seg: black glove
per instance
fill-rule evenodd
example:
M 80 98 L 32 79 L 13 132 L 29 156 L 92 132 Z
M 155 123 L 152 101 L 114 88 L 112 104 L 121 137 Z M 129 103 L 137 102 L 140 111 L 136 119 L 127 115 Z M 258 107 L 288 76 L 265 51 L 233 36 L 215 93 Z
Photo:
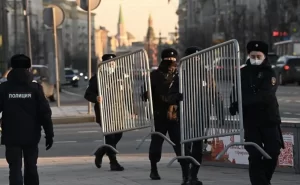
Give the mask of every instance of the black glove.
M 232 116 L 236 115 L 236 114 L 238 111 L 238 106 L 237 102 L 235 102 L 231 104 L 229 110 L 229 111 Z
M 52 147 L 53 143 L 53 138 L 52 137 L 48 138 L 50 137 L 46 137 L 46 142 L 45 147 L 46 145 L 46 150 L 48 150 Z
M 179 93 L 177 99 L 178 97 L 178 101 L 183 101 L 183 94 L 181 93 Z
M 148 91 L 145 92 L 141 95 L 142 101 L 146 102 L 148 99 Z
M 231 115 L 232 116 L 236 115 L 236 109 L 234 107 L 230 106 L 229 111 Z

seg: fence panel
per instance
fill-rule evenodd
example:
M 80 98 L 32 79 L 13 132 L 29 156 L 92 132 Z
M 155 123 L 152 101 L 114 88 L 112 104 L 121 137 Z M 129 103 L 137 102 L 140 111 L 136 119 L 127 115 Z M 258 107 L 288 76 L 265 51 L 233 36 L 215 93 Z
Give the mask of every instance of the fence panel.
M 99 64 L 97 76 L 99 96 L 102 97 L 102 101 L 99 103 L 100 109 L 101 125 L 104 137 L 104 145 L 99 147 L 106 147 L 117 153 L 119 152 L 112 146 L 106 144 L 105 137 L 107 135 L 142 129 L 151 128 L 151 132 L 146 136 L 142 140 L 138 147 L 152 134 L 158 134 L 171 144 L 174 145 L 170 140 L 160 133 L 154 132 L 154 124 L 152 100 L 149 62 L 147 54 L 145 50 L 139 50 L 103 62 Z M 144 91 L 148 91 L 149 93 L 148 101 L 144 101 L 142 97 Z M 98 150 L 99 146 L 95 149 Z

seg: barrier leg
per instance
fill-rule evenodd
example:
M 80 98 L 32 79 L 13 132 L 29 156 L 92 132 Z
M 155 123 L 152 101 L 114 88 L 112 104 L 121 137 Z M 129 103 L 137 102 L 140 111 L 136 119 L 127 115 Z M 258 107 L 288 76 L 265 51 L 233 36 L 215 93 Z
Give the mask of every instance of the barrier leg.
M 175 146 L 175 144 L 167 137 L 161 133 L 159 132 L 151 132 L 144 137 L 143 138 L 139 144 L 137 145 L 136 149 L 138 150 L 148 137 L 152 135 L 158 135 L 164 139 L 164 140 L 170 144 L 170 145 Z
M 265 150 L 258 145 L 258 144 L 251 142 L 234 142 L 236 143 L 231 143 L 225 147 L 225 149 L 217 155 L 216 160 L 219 160 L 227 151 L 230 147 L 234 146 L 238 146 L 242 145 L 247 146 L 252 146 L 256 148 L 266 159 L 272 159 L 270 155 L 264 151 Z
M 98 146 L 93 152 L 91 155 L 91 156 L 95 155 L 96 151 L 101 148 L 104 148 L 102 149 L 106 148 L 110 150 L 111 150 L 117 154 L 120 153 L 112 146 L 107 144 L 103 144 L 103 145 Z
M 176 161 L 174 160 L 184 159 L 189 161 L 193 163 L 198 166 L 200 166 L 200 164 L 196 159 L 191 156 L 176 156 L 178 157 L 174 157 L 168 164 L 167 167 L 169 167 Z
M 181 143 L 181 156 L 177 156 L 172 159 L 168 164 L 167 167 L 170 167 L 175 160 L 186 160 L 187 162 L 191 162 L 198 166 L 200 166 L 200 164 L 196 159 L 191 156 L 186 156 L 186 148 L 184 143 Z

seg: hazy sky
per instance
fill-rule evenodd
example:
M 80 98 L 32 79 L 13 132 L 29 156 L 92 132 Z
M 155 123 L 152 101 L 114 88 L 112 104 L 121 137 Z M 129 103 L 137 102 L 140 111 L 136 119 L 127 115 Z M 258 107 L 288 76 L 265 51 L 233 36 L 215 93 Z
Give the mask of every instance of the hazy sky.
M 161 30 L 163 36 L 167 36 L 169 32 L 173 32 L 175 29 L 175 25 L 177 24 L 178 18 L 176 14 L 176 10 L 178 6 L 178 0 L 171 0 L 170 4 L 168 4 L 168 0 L 102 0 L 100 6 L 95 10 L 93 12 L 97 13 L 96 20 L 96 24 L 97 28 L 100 25 L 106 27 L 110 31 L 110 35 L 117 33 L 117 24 L 118 20 L 119 8 L 120 2 L 123 8 L 123 12 L 126 30 L 131 33 L 135 36 L 137 40 L 142 40 L 146 34 L 148 23 L 148 17 L 150 13 L 152 14 L 154 27 L 156 36 L 158 36 L 159 31 Z

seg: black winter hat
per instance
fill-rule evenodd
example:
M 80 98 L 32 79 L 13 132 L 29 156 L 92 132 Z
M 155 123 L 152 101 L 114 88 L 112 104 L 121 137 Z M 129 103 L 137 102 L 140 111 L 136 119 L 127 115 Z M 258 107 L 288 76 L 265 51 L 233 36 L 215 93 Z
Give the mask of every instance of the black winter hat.
M 105 61 L 116 57 L 116 55 L 114 54 L 104 54 L 102 57 L 102 61 Z
M 201 48 L 197 46 L 192 46 L 188 48 L 185 50 L 185 56 L 191 55 L 200 51 L 201 51 Z
M 22 68 L 27 69 L 31 68 L 31 59 L 27 56 L 23 54 L 17 54 L 13 56 L 12 56 L 10 61 L 11 65 L 11 68 L 15 69 L 18 68 Z
M 266 42 L 260 41 L 251 41 L 247 44 L 247 48 L 248 54 L 253 51 L 258 51 L 264 53 L 265 56 L 267 56 L 268 52 L 268 44 L 264 43 Z
M 175 49 L 171 48 L 166 48 L 168 49 L 164 49 L 161 54 L 161 59 L 164 60 L 176 61 L 178 56 L 178 53 Z

